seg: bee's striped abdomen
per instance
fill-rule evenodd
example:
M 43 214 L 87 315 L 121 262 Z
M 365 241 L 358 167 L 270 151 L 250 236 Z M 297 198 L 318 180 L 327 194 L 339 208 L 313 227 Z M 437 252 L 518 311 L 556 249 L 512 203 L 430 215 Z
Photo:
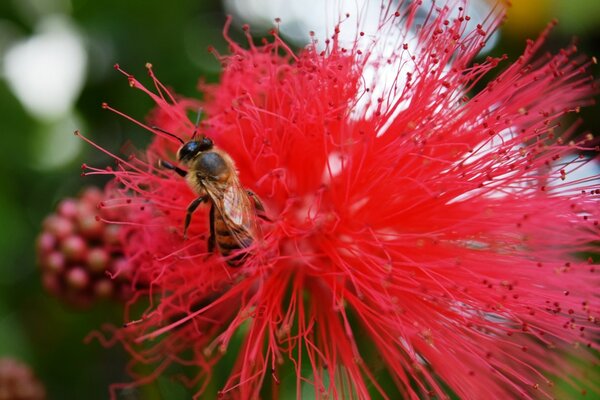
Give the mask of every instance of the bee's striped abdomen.
M 252 234 L 246 229 L 239 229 L 234 232 L 228 227 L 221 214 L 216 209 L 215 211 L 213 225 L 215 238 L 215 242 L 219 252 L 222 256 L 227 257 L 232 253 L 238 250 L 249 247 L 253 242 Z M 230 259 L 226 262 L 231 266 L 239 266 L 243 260 L 245 253 L 242 253 Z

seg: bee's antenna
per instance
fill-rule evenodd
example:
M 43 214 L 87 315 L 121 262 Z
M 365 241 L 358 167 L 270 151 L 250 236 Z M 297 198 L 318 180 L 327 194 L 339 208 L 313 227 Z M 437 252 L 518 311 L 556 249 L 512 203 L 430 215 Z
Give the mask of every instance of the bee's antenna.
M 200 121 L 202 113 L 202 109 L 200 108 L 199 107 L 195 124 L 195 128 L 192 135 L 192 139 L 193 141 L 198 131 Z
M 154 130 L 156 130 L 172 137 L 176 138 L 182 145 L 186 143 L 179 137 L 174 134 L 164 130 L 162 128 L 155 126 L 150 127 Z

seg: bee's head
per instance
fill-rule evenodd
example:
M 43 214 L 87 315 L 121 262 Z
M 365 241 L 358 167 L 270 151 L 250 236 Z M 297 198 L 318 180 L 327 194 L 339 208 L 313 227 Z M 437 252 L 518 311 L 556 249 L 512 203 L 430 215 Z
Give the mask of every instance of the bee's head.
M 211 139 L 206 137 L 202 137 L 201 139 L 189 141 L 179 148 L 177 156 L 178 160 L 184 164 L 190 161 L 199 153 L 204 151 L 208 151 L 212 149 L 214 145 Z

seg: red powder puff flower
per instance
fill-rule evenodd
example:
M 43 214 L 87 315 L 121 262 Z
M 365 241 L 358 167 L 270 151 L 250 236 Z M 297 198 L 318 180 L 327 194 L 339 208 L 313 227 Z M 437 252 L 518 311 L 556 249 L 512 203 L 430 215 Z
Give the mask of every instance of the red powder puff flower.
M 585 70 L 591 64 L 571 47 L 557 54 L 534 57 L 547 33 L 529 43 L 518 61 L 499 70 L 505 57 L 472 61 L 501 18 L 493 16 L 470 32 L 460 1 L 449 1 L 446 7 L 423 8 L 418 1 L 383 8 L 377 35 L 361 34 L 346 48 L 338 39 L 341 24 L 330 39 L 295 53 L 273 31 L 274 41 L 244 48 L 230 40 L 230 55 L 218 55 L 224 69 L 219 84 L 201 86 L 206 100 L 177 99 L 149 72 L 155 88 L 151 91 L 126 72 L 131 86 L 149 94 L 158 104 L 148 123 L 137 122 L 157 135 L 149 150 L 118 161 L 118 168 L 109 171 L 121 187 L 122 202 L 146 214 L 129 226 L 133 238 L 124 242 L 128 257 L 138 259 L 150 286 L 136 293 L 146 309 L 113 335 L 133 354 L 131 369 L 136 383 L 115 385 L 113 389 L 146 383 L 164 372 L 175 373 L 200 396 L 245 399 L 277 396 L 327 398 L 448 398 L 453 394 L 469 399 L 553 397 L 555 381 L 598 392 L 598 386 L 578 370 L 596 361 L 599 309 L 596 244 L 600 233 L 600 176 L 580 171 L 598 166 L 592 136 L 576 139 L 573 128 L 561 128 L 562 117 L 590 104 L 593 85 Z M 159 167 L 159 159 L 179 166 L 175 151 L 181 146 L 174 134 L 186 141 L 206 136 L 235 160 L 241 185 L 261 197 L 270 221 L 258 220 L 255 241 L 243 250 L 244 264 L 231 266 L 220 252 L 208 252 L 209 207 L 201 206 L 193 214 L 186 241 L 183 236 L 186 208 L 199 194 L 172 170 Z M 478 93 L 472 89 L 489 72 L 495 77 Z M 152 375 L 140 375 L 139 364 L 155 366 Z M 199 105 L 204 118 L 196 129 L 193 119 Z M 565 361 L 564 351 L 575 351 L 578 363 Z

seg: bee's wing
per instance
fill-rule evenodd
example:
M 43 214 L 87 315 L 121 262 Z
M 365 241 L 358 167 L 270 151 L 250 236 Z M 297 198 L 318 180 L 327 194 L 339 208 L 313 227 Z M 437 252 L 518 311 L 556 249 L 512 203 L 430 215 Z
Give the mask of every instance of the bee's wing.
M 254 217 L 254 207 L 248 195 L 240 183 L 235 180 L 228 184 L 224 189 L 218 187 L 216 183 L 209 181 L 204 182 L 205 189 L 211 198 L 216 209 L 223 217 L 225 224 L 230 232 L 241 248 L 248 247 L 256 231 L 256 221 Z

